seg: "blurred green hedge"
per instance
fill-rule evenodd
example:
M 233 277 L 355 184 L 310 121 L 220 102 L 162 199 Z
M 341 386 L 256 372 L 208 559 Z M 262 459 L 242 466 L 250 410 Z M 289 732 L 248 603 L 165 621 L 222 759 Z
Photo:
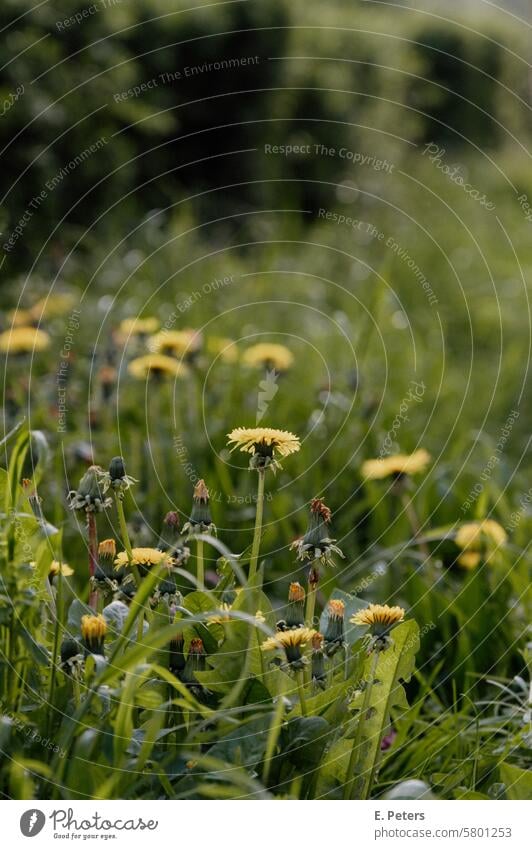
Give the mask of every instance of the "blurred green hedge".
M 513 91 L 525 98 L 524 43 L 519 29 L 501 29 L 500 19 L 485 18 L 481 33 L 410 10 L 340 0 L 312 8 L 300 0 L 234 2 L 190 10 L 182 0 L 169 6 L 162 0 L 93 0 L 65 0 L 28 10 L 24 0 L 3 0 L 0 11 L 4 48 L 0 85 L 3 204 L 1 226 L 5 240 L 31 203 L 55 176 L 57 189 L 47 192 L 42 214 L 25 225 L 24 236 L 9 255 L 9 270 L 26 267 L 46 244 L 42 255 L 53 262 L 77 234 L 101 216 L 100 231 L 117 219 L 130 221 L 152 209 L 169 207 L 192 193 L 194 214 L 211 219 L 281 202 L 303 208 L 318 205 L 345 171 L 345 162 L 335 157 L 265 157 L 264 144 L 320 144 L 357 150 L 363 129 L 370 127 L 374 155 L 386 157 L 395 134 L 413 141 L 431 140 L 450 146 L 494 147 L 527 130 Z M 99 144 L 98 156 L 86 153 L 93 144 Z M 208 68 L 225 59 L 223 68 Z M 145 85 L 139 93 L 127 91 Z

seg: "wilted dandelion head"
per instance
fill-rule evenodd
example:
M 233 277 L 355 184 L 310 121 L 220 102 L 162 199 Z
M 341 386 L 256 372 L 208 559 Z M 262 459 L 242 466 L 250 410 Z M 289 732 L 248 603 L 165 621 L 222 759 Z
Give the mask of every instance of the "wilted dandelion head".
M 209 503 L 210 499 L 209 491 L 203 479 L 200 479 L 196 484 L 193 492 L 192 507 L 189 520 L 183 527 L 183 534 L 195 532 L 204 533 L 215 533 L 216 529 L 212 521 Z
M 243 353 L 242 360 L 244 364 L 253 367 L 263 367 L 281 372 L 289 369 L 292 365 L 294 361 L 293 353 L 286 347 L 280 344 L 260 343 L 250 347 Z
M 343 558 L 343 553 L 339 547 L 335 545 L 336 540 L 331 538 L 328 526 L 331 520 L 331 511 L 321 498 L 312 498 L 310 505 L 310 518 L 307 530 L 303 537 L 295 540 L 289 548 L 297 550 L 297 556 L 299 560 L 310 560 L 315 561 L 319 560 L 326 565 L 335 565 L 331 554 L 336 553 Z M 319 579 L 317 572 L 315 577 Z
M 24 326 L 20 327 L 15 327 L 0 334 L 0 352 L 16 355 L 26 353 L 41 352 L 47 349 L 50 345 L 50 337 L 45 331 L 29 326 Z
M 340 599 L 331 599 L 327 605 L 327 613 L 330 618 L 343 618 L 345 613 L 345 603 Z
M 424 449 L 420 449 L 409 455 L 403 454 L 391 455 L 387 457 L 369 460 L 365 461 L 362 465 L 361 471 L 364 478 L 376 480 L 391 476 L 414 475 L 425 471 L 431 459 L 430 454 Z
M 302 585 L 298 582 L 292 582 L 289 587 L 288 600 L 290 602 L 303 602 L 305 599 L 305 591 Z
M 103 654 L 103 648 L 104 640 L 107 630 L 107 625 L 103 616 L 99 614 L 97 615 L 84 615 L 81 619 L 81 633 L 87 650 L 92 653 L 97 654 Z
M 312 648 L 314 651 L 318 651 L 322 649 L 323 644 L 324 640 L 324 636 L 320 632 L 316 631 L 313 636 L 311 642 Z
M 131 360 L 128 366 L 128 372 L 134 377 L 138 379 L 146 379 L 150 377 L 160 378 L 165 377 L 183 378 L 187 375 L 188 371 L 186 366 L 171 357 L 161 354 L 154 353 L 145 355 Z
M 391 627 L 403 621 L 405 613 L 404 609 L 398 606 L 391 607 L 387 605 L 369 604 L 368 607 L 357 612 L 350 620 L 351 624 L 362 626 L 369 626 L 372 635 L 379 637 L 386 635 Z
M 285 457 L 300 450 L 300 439 L 291 432 L 264 427 L 248 428 L 239 427 L 231 431 L 228 435 L 229 444 L 234 443 L 231 450 L 238 450 L 251 454 L 250 468 L 265 468 L 271 465 L 275 468 L 278 464 L 275 456 Z
M 333 655 L 344 642 L 344 626 L 345 604 L 341 599 L 330 599 L 326 607 L 327 623 L 324 638 L 325 639 L 327 654 Z
M 98 465 L 91 465 L 80 480 L 77 490 L 71 490 L 68 495 L 69 506 L 73 510 L 83 510 L 87 513 L 97 512 L 101 512 L 110 506 L 112 502 L 110 498 L 104 496 L 105 484 L 105 476 L 103 470 Z

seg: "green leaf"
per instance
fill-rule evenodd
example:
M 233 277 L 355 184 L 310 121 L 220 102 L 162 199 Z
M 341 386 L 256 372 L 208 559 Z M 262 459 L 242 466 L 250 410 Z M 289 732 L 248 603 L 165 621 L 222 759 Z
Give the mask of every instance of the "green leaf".
M 287 757 L 296 768 L 305 772 L 315 768 L 321 760 L 331 732 L 331 728 L 328 722 L 321 717 L 313 716 L 299 717 L 289 720 L 283 728 L 281 736 L 281 750 L 283 758 Z
M 409 681 L 414 669 L 415 655 L 419 648 L 419 629 L 415 621 L 411 620 L 398 625 L 391 632 L 392 645 L 384 651 L 378 653 L 376 667 L 373 675 L 374 652 L 366 658 L 363 669 L 363 681 L 370 684 L 369 704 L 365 716 L 355 770 L 356 779 L 355 798 L 368 798 L 381 756 L 381 741 L 389 729 L 393 710 L 408 711 L 408 705 L 401 681 Z M 359 691 L 350 705 L 362 711 L 365 691 Z
M 506 763 L 502 763 L 500 769 L 501 779 L 504 783 L 506 787 L 506 797 L 511 800 L 532 800 L 532 771 L 522 769 L 516 766 Z
M 399 783 L 387 791 L 382 798 L 389 800 L 412 800 L 416 799 L 431 800 L 436 799 L 429 785 L 420 780 L 407 780 Z

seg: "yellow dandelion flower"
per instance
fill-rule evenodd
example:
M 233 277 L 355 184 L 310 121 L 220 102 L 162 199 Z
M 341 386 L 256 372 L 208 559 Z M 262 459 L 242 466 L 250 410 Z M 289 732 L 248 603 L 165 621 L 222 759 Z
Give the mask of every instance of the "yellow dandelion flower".
M 242 360 L 245 365 L 252 367 L 264 367 L 270 369 L 274 369 L 279 372 L 288 370 L 292 365 L 294 361 L 294 356 L 288 348 L 280 344 L 260 343 L 250 347 L 243 353 Z
M 149 345 L 150 349 L 155 353 L 170 354 L 181 357 L 195 353 L 201 346 L 201 334 L 195 330 L 189 328 L 179 331 L 163 330 L 151 338 Z
M 364 478 L 369 479 L 382 479 L 389 476 L 396 475 L 412 475 L 423 472 L 426 468 L 431 458 L 429 453 L 424 449 L 420 449 L 409 455 L 403 454 L 393 455 L 377 459 L 367 460 L 362 465 L 361 471 Z
M 303 627 L 280 632 L 264 641 L 261 646 L 262 651 L 284 650 L 286 657 L 288 663 L 298 666 L 302 663 L 302 651 L 307 644 L 312 641 L 315 633 L 314 629 Z
M 24 326 L 20 327 L 15 327 L 0 334 L 0 351 L 4 353 L 16 354 L 40 352 L 46 350 L 50 344 L 50 337 L 46 332 L 29 326 Z
M 468 571 L 472 571 L 479 565 L 481 558 L 480 553 L 473 551 L 467 551 L 469 552 L 464 552 L 457 558 L 457 562 L 459 566 Z
M 260 427 L 252 428 L 244 428 L 240 427 L 232 430 L 228 435 L 229 444 L 234 443 L 232 450 L 239 450 L 252 455 L 250 463 L 251 468 L 264 468 L 270 465 L 278 466 L 275 455 L 277 454 L 281 457 L 285 457 L 300 450 L 300 439 L 291 432 L 269 428 Z
M 185 365 L 170 357 L 160 354 L 149 354 L 134 359 L 129 363 L 128 368 L 129 373 L 134 377 L 138 379 L 146 379 L 151 376 L 160 377 L 184 377 L 187 373 L 187 369 Z
M 136 317 L 131 318 L 127 318 L 121 321 L 118 329 L 120 337 L 125 340 L 131 336 L 135 336 L 153 334 L 159 329 L 160 323 L 156 317 L 148 317 L 144 318 Z
M 107 631 L 107 624 L 102 614 L 96 615 L 84 615 L 81 619 L 81 634 L 87 650 L 95 654 L 103 654 L 104 639 Z
M 391 607 L 387 605 L 369 604 L 367 608 L 360 610 L 351 617 L 350 623 L 355 625 L 362 626 L 366 625 L 370 627 L 373 634 L 377 636 L 382 636 L 386 634 L 391 627 L 403 621 L 405 613 L 404 609 L 398 606 Z
M 31 325 L 35 319 L 32 311 L 28 309 L 17 308 L 7 312 L 6 317 L 9 325 L 16 327 Z
M 62 317 L 75 305 L 76 299 L 73 294 L 65 292 L 52 294 L 43 297 L 36 302 L 30 311 L 33 320 L 41 320 L 43 317 L 50 318 Z
M 457 560 L 458 565 L 467 570 L 472 570 L 478 565 L 483 555 L 487 561 L 493 550 L 505 544 L 507 540 L 507 534 L 503 527 L 493 519 L 485 519 L 478 521 L 466 523 L 459 528 L 455 537 L 456 545 L 463 550 Z
M 74 570 L 66 563 L 56 560 L 52 560 L 49 569 L 49 577 L 51 578 L 57 576 L 60 572 L 63 577 L 69 577 L 74 574 Z
M 231 339 L 223 337 L 208 337 L 206 344 L 206 349 L 208 353 L 215 356 L 219 356 L 221 360 L 227 363 L 232 364 L 237 363 L 239 356 L 239 352 L 236 343 Z
M 497 546 L 503 545 L 507 540 L 507 536 L 506 532 L 502 526 L 494 520 L 488 519 L 464 524 L 459 529 L 456 534 L 455 541 L 458 546 L 463 549 L 478 548 L 484 540 Z
M 260 609 L 256 611 L 255 618 L 256 622 L 262 624 L 266 622 L 266 618 Z
M 232 608 L 232 606 L 226 603 L 222 603 L 219 608 L 217 613 L 213 615 L 208 617 L 207 621 L 211 624 L 221 624 L 225 623 L 230 622 L 232 617 L 229 614 Z
M 159 565 L 164 562 L 170 567 L 172 564 L 172 558 L 165 552 L 158 549 L 147 547 L 132 548 L 132 565 L 137 567 L 142 570 L 148 570 Z M 128 566 L 129 562 L 127 551 L 120 551 L 117 555 L 114 561 L 115 568 L 117 571 Z

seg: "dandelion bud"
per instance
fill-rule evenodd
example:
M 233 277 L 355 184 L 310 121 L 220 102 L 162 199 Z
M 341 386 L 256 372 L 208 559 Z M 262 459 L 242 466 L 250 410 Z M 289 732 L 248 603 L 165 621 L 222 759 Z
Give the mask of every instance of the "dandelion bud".
M 61 662 L 63 665 L 80 653 L 80 647 L 77 641 L 70 638 L 65 638 L 61 644 L 60 652 Z
M 192 509 L 189 520 L 183 528 L 183 533 L 211 533 L 215 530 L 210 511 L 209 503 L 210 499 L 209 492 L 203 479 L 200 479 L 194 488 Z
M 169 668 L 178 678 L 185 668 L 184 643 L 184 637 L 182 632 L 180 632 L 170 641 L 169 654 Z
M 175 533 L 177 533 L 180 526 L 180 522 L 179 515 L 177 511 L 169 511 L 166 515 L 164 519 L 164 523 L 169 529 Z
M 107 625 L 103 616 L 100 614 L 95 616 L 87 615 L 83 616 L 81 620 L 81 632 L 85 648 L 87 653 L 94 654 L 103 655 L 104 651 L 104 642 L 107 629 Z
M 111 461 L 109 467 L 109 474 L 112 485 L 116 481 L 120 481 L 125 475 L 125 468 L 123 458 L 119 456 L 115 456 Z
M 345 605 L 343 601 L 339 599 L 332 599 L 328 602 L 327 609 L 327 626 L 325 634 L 325 652 L 330 656 L 338 650 L 344 642 L 344 623 Z
M 112 577 L 116 577 L 114 567 L 114 561 L 116 557 L 116 544 L 114 539 L 107 539 L 100 542 L 98 546 L 98 557 L 99 565 L 95 573 L 99 580 L 111 579 Z
M 285 622 L 288 628 L 296 628 L 304 625 L 304 615 L 305 591 L 299 582 L 292 582 L 289 588 L 288 599 L 288 603 Z
M 134 478 L 126 474 L 125 466 L 123 458 L 120 456 L 116 456 L 111 460 L 106 478 L 106 488 L 109 486 L 121 496 L 133 484 L 137 482 Z
M 193 638 L 190 643 L 188 655 L 182 675 L 182 680 L 188 684 L 193 684 L 198 683 L 194 673 L 205 671 L 206 665 L 206 657 L 204 649 L 203 642 L 200 638 Z
M 311 674 L 312 680 L 316 685 L 322 689 L 325 689 L 326 683 L 325 656 L 322 648 L 324 639 L 322 633 L 316 632 L 313 637 L 311 643 L 312 648 L 311 663 Z

